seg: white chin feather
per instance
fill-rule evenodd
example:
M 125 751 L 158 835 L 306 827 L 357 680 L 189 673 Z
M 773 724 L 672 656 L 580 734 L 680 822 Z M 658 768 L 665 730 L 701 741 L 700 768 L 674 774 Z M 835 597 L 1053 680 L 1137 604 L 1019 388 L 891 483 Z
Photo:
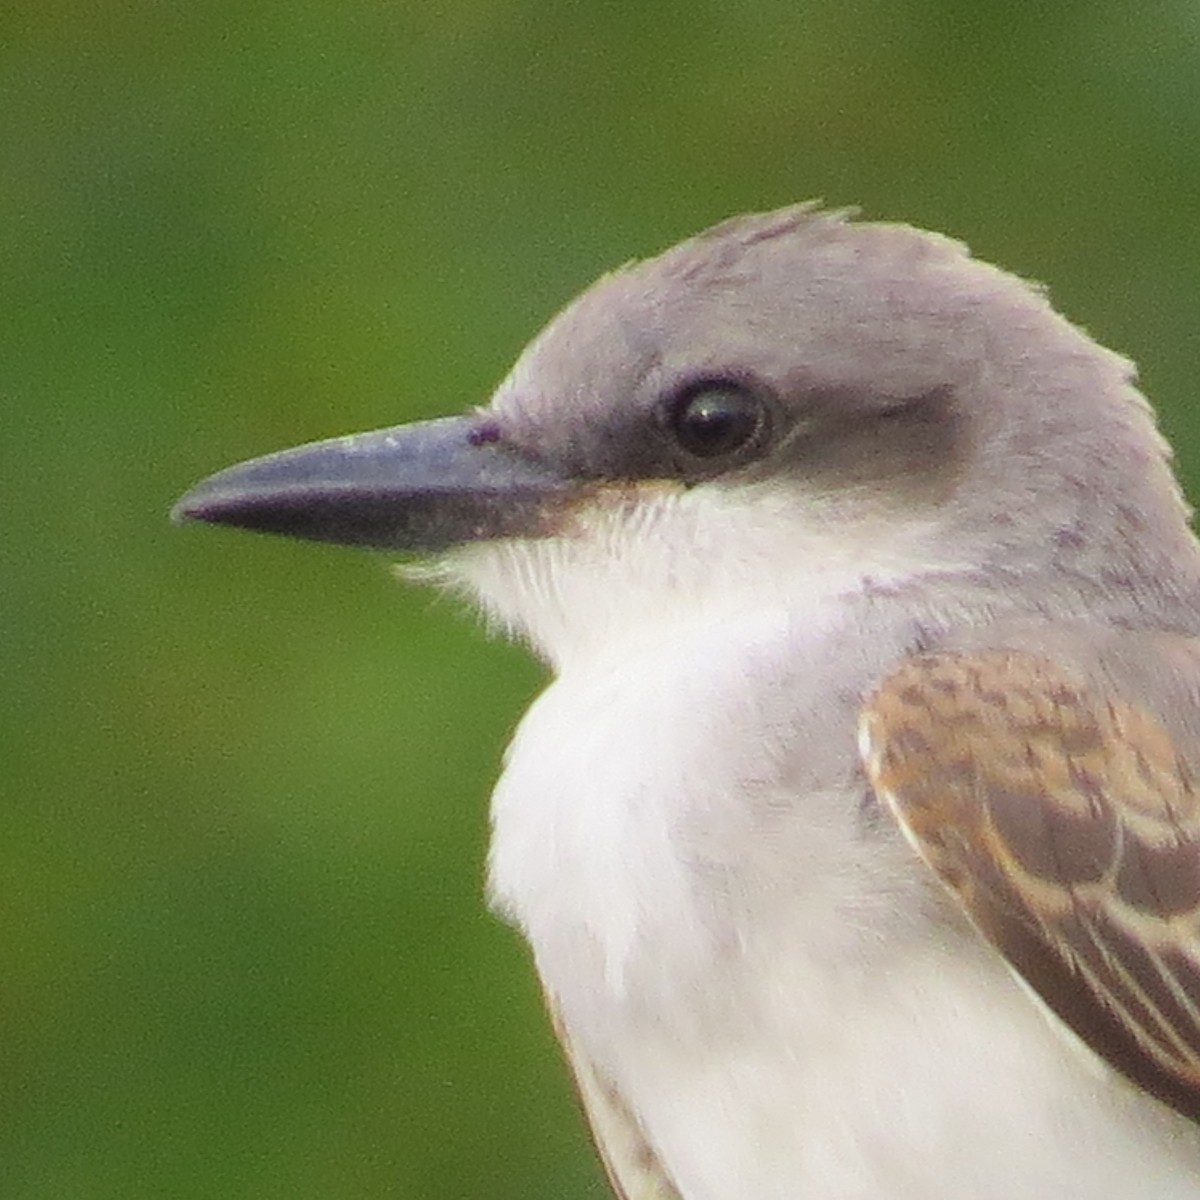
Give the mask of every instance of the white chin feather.
M 396 568 L 404 581 L 434 586 L 476 606 L 492 631 L 526 641 L 556 668 L 579 656 L 630 648 L 695 620 L 771 607 L 800 608 L 863 588 L 866 577 L 875 583 L 896 583 L 932 565 L 916 543 L 927 540 L 921 526 L 901 527 L 893 513 L 883 520 L 846 502 L 763 484 L 682 486 L 655 482 L 600 489 L 558 536 L 535 539 L 504 539 L 458 546 L 430 564 Z

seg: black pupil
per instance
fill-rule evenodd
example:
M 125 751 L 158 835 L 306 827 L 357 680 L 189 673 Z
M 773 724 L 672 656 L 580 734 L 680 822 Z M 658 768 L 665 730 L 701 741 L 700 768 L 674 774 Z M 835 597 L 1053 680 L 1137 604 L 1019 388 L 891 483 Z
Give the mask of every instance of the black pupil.
M 761 418 L 761 408 L 756 398 L 740 388 L 725 385 L 704 387 L 689 394 L 674 412 L 673 428 L 679 443 L 690 454 L 700 457 L 713 457 L 732 453 L 746 444 L 757 432 Z

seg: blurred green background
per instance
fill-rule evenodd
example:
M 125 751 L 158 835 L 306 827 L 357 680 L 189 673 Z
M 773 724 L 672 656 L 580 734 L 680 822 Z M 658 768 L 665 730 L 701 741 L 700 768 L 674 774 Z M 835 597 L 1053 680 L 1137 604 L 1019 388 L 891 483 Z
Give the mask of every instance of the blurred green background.
M 540 323 L 598 272 L 734 212 L 815 196 L 963 236 L 983 256 L 1050 283 L 1060 308 L 1142 364 L 1143 378 L 1200 496 L 1200 418 L 1193 381 L 1200 363 L 1200 8 L 1194 2 L 1014 4 L 676 0 L 657 4 L 479 0 L 422 5 L 350 0 L 77 3 L 7 0 L 0 14 L 0 539 L 4 560 L 3 806 L 0 810 L 0 1196 L 11 1198 L 249 1197 L 563 1200 L 604 1195 L 518 939 L 481 908 L 486 796 L 505 740 L 540 676 L 519 650 L 487 642 L 449 603 L 398 587 L 374 557 L 166 524 L 168 505 L 192 481 L 229 462 L 312 438 L 450 411 L 481 401 Z

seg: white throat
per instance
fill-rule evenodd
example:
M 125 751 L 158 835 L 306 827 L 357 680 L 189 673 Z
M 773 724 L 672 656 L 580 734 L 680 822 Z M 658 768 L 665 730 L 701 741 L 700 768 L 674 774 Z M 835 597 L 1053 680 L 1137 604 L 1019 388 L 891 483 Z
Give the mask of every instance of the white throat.
M 499 628 L 528 640 L 560 675 L 592 660 L 619 657 L 633 670 L 636 656 L 656 644 L 686 636 L 689 629 L 762 613 L 791 612 L 800 620 L 840 597 L 876 587 L 888 587 L 944 565 L 933 560 L 934 533 L 927 523 L 872 511 L 873 496 L 844 491 L 836 497 L 797 494 L 770 484 L 724 487 L 652 483 L 601 488 L 559 537 L 477 544 L 454 551 L 436 571 L 438 580 L 471 596 Z
M 896 585 L 937 565 L 918 555 L 929 530 L 891 515 L 886 538 L 877 520 L 817 498 L 797 512 L 795 495 L 764 484 L 734 488 L 642 485 L 602 493 L 561 537 L 480 545 L 452 555 L 444 578 L 479 598 L 493 621 L 528 638 L 550 663 L 556 677 L 520 723 L 494 796 L 490 884 L 495 903 L 525 930 L 545 975 L 564 986 L 599 977 L 615 995 L 635 986 L 639 956 L 660 940 L 701 961 L 724 936 L 719 918 L 696 911 L 696 859 L 716 870 L 723 854 L 748 836 L 729 797 L 778 784 L 764 779 L 763 760 L 773 719 L 786 723 L 780 738 L 792 738 L 790 708 L 776 718 L 766 710 L 774 686 L 819 658 L 829 637 L 847 621 L 848 597 Z M 836 858 L 847 838 L 840 799 L 832 804 L 829 853 Z

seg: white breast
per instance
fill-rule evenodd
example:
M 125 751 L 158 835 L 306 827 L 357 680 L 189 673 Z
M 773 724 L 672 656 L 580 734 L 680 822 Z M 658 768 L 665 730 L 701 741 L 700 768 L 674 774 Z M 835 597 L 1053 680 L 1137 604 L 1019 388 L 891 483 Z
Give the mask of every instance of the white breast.
M 504 773 L 493 796 L 493 842 L 490 863 L 491 890 L 497 904 L 523 927 L 545 971 L 568 989 L 582 969 L 614 997 L 624 997 L 638 954 L 661 958 L 661 940 L 671 945 L 672 955 L 701 954 L 715 932 L 703 927 L 704 913 L 688 834 L 705 808 L 722 805 L 738 775 L 753 770 L 759 747 L 739 745 L 737 724 L 753 722 L 755 667 L 763 656 L 782 656 L 793 625 L 785 613 L 747 617 L 737 626 L 701 622 L 647 642 L 638 652 L 595 656 L 556 679 L 526 714 L 509 749 Z
M 636 656 L 596 656 L 554 681 L 523 719 L 494 797 L 491 887 L 496 903 L 522 927 L 573 1038 L 613 1082 L 641 1122 L 687 1200 L 1194 1200 L 1200 1193 L 1200 1149 L 1193 1126 L 1084 1066 L 1042 1018 L 995 955 L 961 925 L 933 923 L 925 871 L 897 837 L 864 842 L 852 788 L 786 795 L 784 769 L 774 753 L 782 713 L 803 703 L 803 666 L 784 683 L 770 664 L 802 660 L 836 615 L 814 610 L 801 623 L 781 612 L 692 627 Z

